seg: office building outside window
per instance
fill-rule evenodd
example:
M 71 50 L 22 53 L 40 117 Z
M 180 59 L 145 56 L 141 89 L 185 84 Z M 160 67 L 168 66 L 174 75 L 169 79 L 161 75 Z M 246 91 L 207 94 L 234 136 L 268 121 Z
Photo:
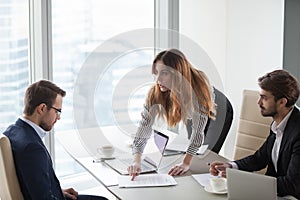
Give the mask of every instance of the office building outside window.
M 113 37 L 123 33 L 137 29 L 148 28 L 154 28 L 154 0 L 148 0 L 143 1 L 137 0 L 126 1 L 122 0 L 112 0 L 108 1 L 90 0 L 83 1 L 77 0 L 52 0 L 52 30 L 53 52 L 53 78 L 54 82 L 67 91 L 67 95 L 64 99 L 61 120 L 55 125 L 55 134 L 60 134 L 58 132 L 77 128 L 74 119 L 74 111 L 73 104 L 74 88 L 78 74 L 82 68 L 88 56 L 92 54 L 96 48 L 101 48 L 101 44 Z M 112 103 L 112 98 L 122 98 L 122 96 L 113 97 L 115 88 L 124 75 L 137 67 L 143 66 L 149 68 L 147 74 L 142 74 L 139 76 L 151 76 L 151 69 L 148 64 L 153 61 L 154 49 L 147 49 L 130 53 L 119 58 L 110 65 L 103 76 L 99 80 L 99 85 L 95 91 L 92 91 L 95 103 L 94 107 L 97 118 L 98 126 L 107 126 L 114 125 L 115 121 L 112 110 L 120 115 L 124 112 L 128 109 L 117 108 L 113 108 Z M 55 146 L 56 170 L 59 176 L 64 176 L 80 172 L 81 168 L 66 154 L 56 139 Z M 140 115 L 147 89 L 142 87 L 137 90 L 131 97 L 129 101 L 129 108 L 130 119 L 126 118 L 118 123 L 137 123 Z M 99 56 L 108 54 L 111 52 L 101 52 Z M 128 47 L 129 44 L 121 44 L 117 45 Z M 83 116 L 82 120 L 87 120 L 88 124 L 88 117 Z M 134 82 L 137 77 L 133 77 L 130 81 Z M 83 93 L 83 102 L 86 95 Z
M 0 131 L 2 132 L 11 124 L 15 122 L 17 118 L 23 113 L 23 104 L 24 92 L 29 83 L 29 41 L 29 17 L 28 0 L 6 0 L 4 1 L 0 1 L 0 67 L 1 71 L 0 76 Z

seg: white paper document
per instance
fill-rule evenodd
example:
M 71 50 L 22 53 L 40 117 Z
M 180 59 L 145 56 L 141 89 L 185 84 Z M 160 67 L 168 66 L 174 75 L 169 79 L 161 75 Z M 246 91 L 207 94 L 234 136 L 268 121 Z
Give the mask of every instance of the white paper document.
M 171 144 L 169 145 L 168 145 L 166 149 L 169 150 L 177 151 L 186 152 L 187 146 L 188 145 L 182 144 Z M 197 154 L 201 155 L 204 154 L 207 149 L 209 145 L 201 145 L 198 151 L 197 150 Z
M 173 177 L 167 174 L 144 174 L 136 177 L 135 177 L 134 181 L 131 181 L 131 176 L 123 175 L 118 177 L 119 187 L 151 187 L 164 186 L 168 186 L 177 185 L 177 183 Z
M 197 150 L 197 154 L 201 155 L 204 154 L 207 149 L 209 145 L 205 144 L 206 145 L 201 145 L 198 151 Z
M 193 174 L 192 176 L 198 183 L 204 187 L 209 184 L 209 179 L 213 177 L 215 177 L 209 173 L 205 173 L 203 174 Z

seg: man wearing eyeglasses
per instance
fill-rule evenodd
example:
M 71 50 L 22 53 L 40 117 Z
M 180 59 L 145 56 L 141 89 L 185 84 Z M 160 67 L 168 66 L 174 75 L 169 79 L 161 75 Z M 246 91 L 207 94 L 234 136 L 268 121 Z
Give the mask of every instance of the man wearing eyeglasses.
M 66 189 L 62 189 L 54 171 L 51 158 L 42 140 L 46 133 L 52 129 L 56 121 L 60 119 L 63 98 L 67 93 L 51 82 L 46 80 L 41 80 L 29 86 L 26 91 L 24 101 L 25 108 L 24 106 L 23 116 L 18 119 L 15 124 L 9 126 L 3 134 L 7 136 L 10 140 L 17 174 L 21 189 L 24 199 L 36 199 L 40 200 L 47 199 L 58 199 L 62 200 L 67 199 L 98 200 L 107 198 L 87 195 L 78 195 L 78 192 L 72 188 Z

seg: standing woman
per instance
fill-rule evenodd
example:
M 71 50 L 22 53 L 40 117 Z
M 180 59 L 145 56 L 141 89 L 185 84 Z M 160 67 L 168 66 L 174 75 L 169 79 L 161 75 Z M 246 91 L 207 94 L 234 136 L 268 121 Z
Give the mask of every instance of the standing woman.
M 149 90 L 145 103 L 143 112 L 141 113 L 142 117 L 133 144 L 133 150 L 134 160 L 132 165 L 128 167 L 128 173 L 132 176 L 132 180 L 141 172 L 141 157 L 147 142 L 151 135 L 154 120 L 158 118 L 163 118 L 169 127 L 174 127 L 182 120 L 186 125 L 187 119 L 192 119 L 192 135 L 183 162 L 170 169 L 169 174 L 172 175 L 181 175 L 188 171 L 193 157 L 196 153 L 204 140 L 204 130 L 209 117 L 210 118 L 214 119 L 215 115 L 215 110 L 213 92 L 208 80 L 205 74 L 191 65 L 183 53 L 176 49 L 170 49 L 159 53 L 154 60 L 152 67 L 152 73 L 156 78 L 156 82 Z

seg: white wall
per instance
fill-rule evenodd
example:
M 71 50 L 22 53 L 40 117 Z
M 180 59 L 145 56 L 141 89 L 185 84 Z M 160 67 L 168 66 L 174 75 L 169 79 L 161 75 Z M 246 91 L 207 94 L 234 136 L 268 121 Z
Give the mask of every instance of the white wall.
M 241 100 L 242 89 L 260 89 L 257 85 L 257 78 L 267 72 L 277 68 L 282 68 L 283 34 L 283 24 L 284 0 L 182 0 L 180 3 L 180 32 L 198 43 L 207 53 L 213 61 L 222 79 L 225 93 L 232 102 L 235 112 L 234 121 L 230 132 L 223 147 L 222 152 L 225 156 L 231 159 L 233 155 L 233 150 Z

